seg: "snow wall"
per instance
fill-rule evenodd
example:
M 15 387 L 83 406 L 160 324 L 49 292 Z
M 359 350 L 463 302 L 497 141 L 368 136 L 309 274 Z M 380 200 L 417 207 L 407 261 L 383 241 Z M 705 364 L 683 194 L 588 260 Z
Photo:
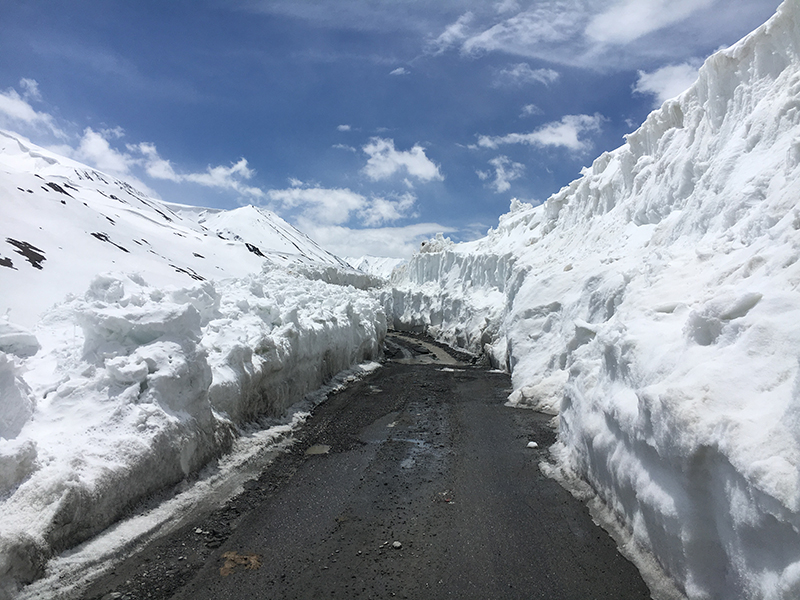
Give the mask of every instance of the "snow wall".
M 237 426 L 267 415 L 283 415 L 288 407 L 344 369 L 379 356 L 387 325 L 382 307 L 370 292 L 323 281 L 340 279 L 351 284 L 352 273 L 337 274 L 324 265 L 300 275 L 267 265 L 260 274 L 215 283 L 205 282 L 182 288 L 154 288 L 138 275 L 102 274 L 95 278 L 85 295 L 68 299 L 47 312 L 33 333 L 0 318 L 0 599 L 13 595 L 18 586 L 40 577 L 50 556 L 89 538 L 126 514 L 147 496 L 186 479 L 231 447 Z
M 483 240 L 455 245 L 439 236 L 394 275 L 393 289 L 382 298 L 394 328 L 422 330 L 475 353 L 483 353 L 512 372 L 514 388 L 509 403 L 558 413 L 559 434 L 549 471 L 569 483 L 589 485 L 594 498 L 623 531 L 628 552 L 653 559 L 650 583 L 658 589 L 655 573 L 666 573 L 671 584 L 655 591 L 663 596 L 680 594 L 693 598 L 800 598 L 800 120 L 800 2 L 786 0 L 773 19 L 734 46 L 707 59 L 694 86 L 653 113 L 620 149 L 599 156 L 580 178 L 536 208 L 516 201 Z

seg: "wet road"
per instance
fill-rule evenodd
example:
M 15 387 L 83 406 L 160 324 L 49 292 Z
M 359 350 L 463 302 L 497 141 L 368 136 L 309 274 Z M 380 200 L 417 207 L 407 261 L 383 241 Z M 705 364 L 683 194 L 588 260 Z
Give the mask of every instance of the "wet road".
M 298 434 L 296 443 L 225 507 L 149 546 L 90 587 L 85 597 L 106 599 L 173 598 L 186 600 L 351 598 L 568 599 L 642 599 L 651 597 L 634 566 L 620 555 L 610 537 L 591 521 L 587 508 L 538 470 L 554 437 L 547 415 L 504 407 L 510 384 L 508 376 L 471 364 L 444 364 L 447 354 L 435 356 L 408 338 L 393 338 L 404 350 L 393 347 L 396 360 L 323 402 Z M 537 441 L 539 449 L 527 448 L 528 441 Z

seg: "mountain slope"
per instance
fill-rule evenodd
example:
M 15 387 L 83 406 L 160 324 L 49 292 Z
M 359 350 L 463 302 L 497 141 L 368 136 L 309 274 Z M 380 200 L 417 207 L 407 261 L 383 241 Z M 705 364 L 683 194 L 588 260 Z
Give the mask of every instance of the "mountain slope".
M 154 285 L 238 277 L 260 271 L 263 265 L 323 264 L 346 268 L 346 263 L 327 252 L 272 212 L 251 206 L 226 212 L 167 204 L 151 198 L 124 182 L 36 146 L 13 133 L 0 131 L 0 197 L 4 213 L 0 225 L 0 310 L 16 322 L 32 328 L 42 311 L 69 293 L 82 293 L 98 271 L 140 272 Z

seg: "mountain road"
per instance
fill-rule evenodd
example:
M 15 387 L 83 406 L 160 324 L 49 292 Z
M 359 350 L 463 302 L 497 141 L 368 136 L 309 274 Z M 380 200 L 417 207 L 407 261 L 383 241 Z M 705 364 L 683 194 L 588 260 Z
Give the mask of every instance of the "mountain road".
M 620 555 L 612 539 L 592 521 L 587 508 L 538 468 L 556 437 L 548 415 L 504 406 L 510 387 L 509 377 L 418 337 L 390 334 L 385 365 L 321 403 L 296 434 L 296 441 L 224 507 L 161 538 L 125 560 L 90 586 L 84 597 L 100 600 L 166 599 L 215 600 L 340 598 L 483 599 L 645 599 L 651 596 L 635 567 Z

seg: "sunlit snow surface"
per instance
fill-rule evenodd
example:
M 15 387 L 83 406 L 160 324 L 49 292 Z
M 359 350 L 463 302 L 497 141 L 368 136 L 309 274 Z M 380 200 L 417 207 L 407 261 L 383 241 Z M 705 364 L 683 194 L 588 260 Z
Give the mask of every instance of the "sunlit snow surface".
M 512 405 L 538 407 L 558 414 L 559 436 L 549 471 L 567 481 L 585 480 L 628 535 L 628 551 L 647 550 L 659 568 L 690 598 L 800 598 L 800 219 L 800 3 L 785 1 L 775 18 L 733 47 L 710 57 L 692 88 L 651 115 L 620 149 L 600 156 L 582 177 L 536 208 L 515 201 L 496 229 L 479 241 L 455 245 L 440 237 L 394 276 L 394 291 L 383 296 L 395 326 L 425 328 L 445 340 L 475 351 L 486 349 L 497 364 L 513 369 Z
M 150 494 L 180 482 L 232 448 L 244 425 L 266 416 L 281 417 L 290 406 L 344 370 L 379 355 L 386 325 L 381 306 L 368 289 L 377 279 L 353 269 L 270 212 L 249 206 L 225 213 L 163 204 L 114 179 L 37 147 L 12 134 L 0 133 L 0 307 L 5 314 L 0 319 L 0 598 L 44 573 L 47 558 L 97 534 Z

